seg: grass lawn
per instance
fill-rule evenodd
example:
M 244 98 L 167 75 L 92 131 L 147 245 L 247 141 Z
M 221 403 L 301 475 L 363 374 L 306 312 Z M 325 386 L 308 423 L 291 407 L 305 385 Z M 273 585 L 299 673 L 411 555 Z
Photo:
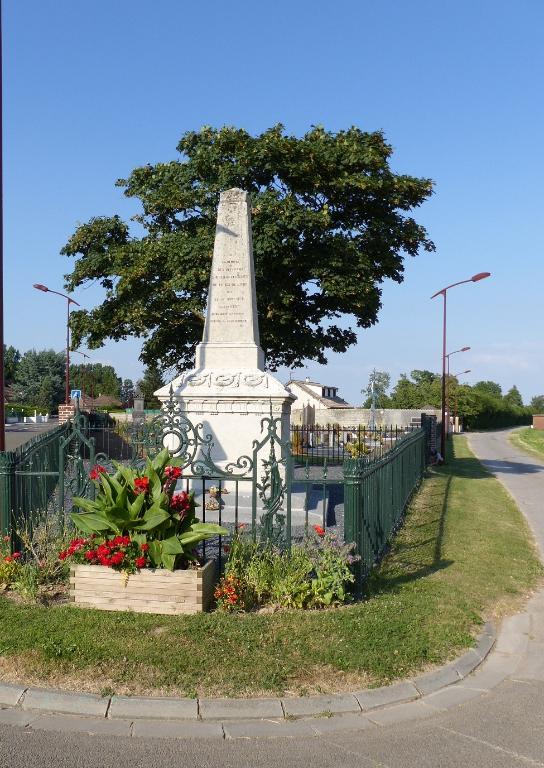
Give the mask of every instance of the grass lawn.
M 527 427 L 511 433 L 510 440 L 515 446 L 529 454 L 544 460 L 544 430 L 538 430 Z
M 452 462 L 431 472 L 413 502 L 404 527 L 396 539 L 392 551 L 369 582 L 365 601 L 333 610 L 310 612 L 283 611 L 272 614 L 226 615 L 219 612 L 181 618 L 93 611 L 64 606 L 49 608 L 18 604 L 0 596 L 0 678 L 101 692 L 158 695 L 266 695 L 326 692 L 381 685 L 449 660 L 471 646 L 482 620 L 511 611 L 538 582 L 542 573 L 527 526 L 503 487 L 473 457 L 463 437 L 455 437 Z

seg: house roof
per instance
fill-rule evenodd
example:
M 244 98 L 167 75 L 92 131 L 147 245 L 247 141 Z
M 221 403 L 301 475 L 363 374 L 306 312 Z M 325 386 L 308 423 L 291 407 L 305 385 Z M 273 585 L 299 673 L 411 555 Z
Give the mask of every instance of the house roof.
M 326 386 L 328 385 L 323 385 L 316 382 L 309 382 L 297 380 L 292 380 L 287 384 L 295 384 L 301 388 L 305 393 L 315 398 L 328 408 L 352 408 L 352 406 L 340 397 L 324 397 L 319 395 L 310 388 L 307 384 L 313 384 L 320 387 Z M 328 387 L 332 389 L 337 387 Z

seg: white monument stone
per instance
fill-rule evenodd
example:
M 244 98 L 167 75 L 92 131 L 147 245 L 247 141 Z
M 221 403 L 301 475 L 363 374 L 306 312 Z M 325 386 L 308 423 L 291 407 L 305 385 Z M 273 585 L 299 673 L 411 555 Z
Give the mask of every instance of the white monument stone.
M 275 418 L 281 417 L 281 441 L 289 441 L 290 410 L 294 397 L 278 380 L 265 370 L 264 357 L 259 338 L 253 258 L 250 201 L 247 192 L 231 188 L 220 195 L 206 318 L 202 342 L 197 346 L 194 369 L 182 374 L 154 394 L 163 402 L 169 398 L 170 387 L 183 412 L 193 424 L 203 424 L 203 434 L 211 434 L 214 444 L 211 455 L 215 464 L 221 468 L 245 455 L 251 457 L 253 441 L 262 437 L 261 420 L 272 413 Z

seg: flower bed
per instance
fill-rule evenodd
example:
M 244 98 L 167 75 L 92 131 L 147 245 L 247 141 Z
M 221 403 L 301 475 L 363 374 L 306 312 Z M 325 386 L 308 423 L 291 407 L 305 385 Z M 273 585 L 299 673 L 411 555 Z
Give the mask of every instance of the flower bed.
M 71 514 L 75 526 L 85 535 L 72 539 L 67 549 L 60 552 L 59 559 L 72 562 L 70 594 L 75 604 L 107 610 L 122 610 L 171 614 L 193 613 L 207 609 L 213 595 L 213 563 L 201 564 L 194 548 L 202 541 L 215 536 L 228 534 L 227 530 L 217 525 L 199 522 L 193 493 L 176 492 L 176 485 L 182 474 L 178 459 L 172 459 L 165 448 L 152 460 L 148 459 L 144 471 L 139 471 L 115 463 L 116 472 L 111 474 L 99 464 L 91 470 L 90 477 L 98 489 L 96 500 L 75 497 L 74 503 L 82 511 Z
M 164 569 L 145 569 L 133 574 L 119 573 L 99 565 L 73 565 L 70 574 L 70 596 L 72 601 L 79 606 L 104 610 L 176 615 L 197 613 L 207 609 L 213 597 L 214 581 L 214 564 L 208 561 L 203 567 L 172 571 Z

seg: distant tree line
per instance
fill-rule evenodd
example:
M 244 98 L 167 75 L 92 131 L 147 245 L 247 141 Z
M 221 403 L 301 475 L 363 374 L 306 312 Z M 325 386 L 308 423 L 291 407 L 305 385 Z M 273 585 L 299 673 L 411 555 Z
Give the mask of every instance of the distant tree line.
M 544 413 L 544 394 L 533 397 L 529 405 L 525 405 L 518 389 L 514 384 L 504 395 L 500 385 L 492 381 L 479 381 L 475 385 L 461 384 L 455 376 L 450 376 L 447 382 L 448 402 L 448 410 L 451 415 L 457 414 L 461 417 L 466 428 L 473 429 L 481 429 L 531 423 L 532 413 Z M 371 374 L 368 387 L 363 392 L 368 396 L 362 406 L 370 408 L 372 399 L 372 387 L 373 383 L 376 408 L 422 409 L 426 407 L 438 409 L 441 407 L 441 375 L 425 370 L 413 370 L 409 376 L 402 374 L 392 390 L 388 393 L 390 378 L 388 372 L 376 371 Z
M 40 411 L 55 412 L 65 398 L 65 372 L 66 360 L 65 353 L 52 350 L 30 350 L 22 354 L 15 347 L 4 345 L 5 369 L 5 384 L 9 389 L 9 402 L 34 407 Z M 96 398 L 100 395 L 107 395 L 120 401 L 125 408 L 132 405 L 134 394 L 134 383 L 129 379 L 122 379 L 116 372 L 113 366 L 99 363 L 70 364 L 70 389 L 81 389 L 84 395 Z

